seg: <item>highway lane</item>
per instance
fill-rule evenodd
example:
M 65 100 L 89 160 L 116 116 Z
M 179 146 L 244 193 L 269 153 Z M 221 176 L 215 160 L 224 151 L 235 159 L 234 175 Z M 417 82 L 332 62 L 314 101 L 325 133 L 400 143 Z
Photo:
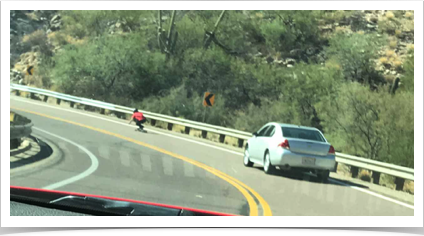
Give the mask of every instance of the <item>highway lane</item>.
M 95 155 L 99 163 L 98 167 L 93 174 L 83 179 L 55 189 L 64 191 L 79 192 L 154 202 L 235 214 L 249 215 L 249 208 L 245 198 L 237 189 L 209 172 L 182 161 L 147 148 L 87 129 L 63 122 L 52 120 L 25 112 L 19 112 L 31 119 L 35 125 L 33 132 L 43 139 L 47 139 L 58 147 L 62 153 L 61 160 L 55 165 L 35 172 L 21 174 L 11 178 L 11 185 L 42 188 L 78 175 L 90 167 L 91 163 L 88 155 L 76 146 L 70 143 L 45 133 L 45 131 L 65 137 L 69 140 L 79 143 Z
M 76 122 L 134 139 L 142 142 L 197 161 L 219 170 L 241 181 L 259 194 L 270 207 L 273 215 L 414 215 L 413 210 L 365 193 L 341 185 L 317 183 L 285 177 L 265 175 L 259 168 L 247 168 L 243 166 L 241 156 L 233 153 L 194 143 L 165 135 L 152 133 L 144 134 L 134 132 L 134 127 L 127 126 L 124 122 L 117 124 L 110 121 L 96 118 L 105 116 L 89 114 L 90 116 L 78 114 L 83 112 L 72 109 L 60 110 L 53 106 L 40 102 L 30 101 L 30 103 L 11 98 L 11 107 L 31 111 Z M 141 195 L 137 187 L 142 185 L 139 180 L 140 174 L 138 170 L 143 168 L 142 161 L 137 167 L 137 162 L 133 160 L 133 154 L 146 153 L 150 156 L 159 156 L 166 158 L 154 150 L 108 135 L 60 121 L 53 121 L 46 117 L 18 111 L 34 120 L 35 125 L 75 141 L 80 140 L 98 155 L 108 149 L 112 156 L 120 156 L 113 161 L 100 159 L 99 169 L 91 176 L 72 185 L 65 186 L 62 190 L 70 190 L 71 187 L 81 192 L 87 190 L 106 195 L 121 194 L 126 195 L 121 197 L 140 199 L 140 196 L 148 198 L 153 196 L 169 187 L 168 183 L 175 178 L 166 178 L 170 173 L 170 167 L 164 167 L 164 162 L 158 164 L 152 175 L 159 175 L 152 181 L 159 181 L 156 188 L 152 187 L 148 188 L 151 192 L 146 195 Z M 184 192 L 188 192 L 190 196 L 195 195 L 200 186 L 206 186 L 205 190 L 215 187 L 207 194 L 212 194 L 218 192 L 214 204 L 205 198 L 188 198 L 184 206 L 194 207 L 197 203 L 203 210 L 207 205 L 215 210 L 221 206 L 220 211 L 246 214 L 246 201 L 240 191 L 219 178 L 214 179 L 195 177 L 191 180 L 184 178 L 177 182 L 184 187 L 180 194 L 185 197 Z M 169 201 L 160 203 L 176 204 L 179 200 L 179 195 L 170 193 L 168 198 L 156 200 Z M 184 163 L 180 168 L 173 164 L 172 174 L 179 172 L 184 173 Z M 129 155 L 121 154 L 128 147 L 132 147 Z M 259 204 L 259 213 L 263 212 L 263 205 Z M 105 186 L 105 181 L 110 181 L 111 185 Z M 197 185 L 186 181 L 197 181 L 198 180 Z M 102 186 L 101 190 L 97 190 L 98 186 Z M 114 139 L 109 141 L 103 139 Z

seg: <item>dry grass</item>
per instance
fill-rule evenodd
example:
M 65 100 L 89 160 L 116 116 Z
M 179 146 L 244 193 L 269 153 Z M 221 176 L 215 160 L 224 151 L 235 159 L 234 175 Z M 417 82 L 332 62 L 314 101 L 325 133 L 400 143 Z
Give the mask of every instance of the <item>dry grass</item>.
M 57 32 L 52 32 L 47 35 L 47 37 L 51 42 L 54 46 L 61 46 L 69 44 L 80 45 L 84 44 L 87 40 L 86 38 L 81 39 L 77 39 L 73 37 L 62 32 L 59 32 L 55 31 Z
M 414 16 L 412 12 L 406 12 L 405 15 L 406 18 L 413 19 L 413 15 Z
M 350 171 L 349 166 L 345 165 L 341 163 L 338 163 L 337 168 L 337 173 L 342 175 L 345 176 L 350 176 Z
M 380 185 L 383 186 L 387 187 L 391 189 L 395 189 L 395 183 L 394 185 L 395 178 L 393 176 L 387 175 L 382 173 L 380 177 Z
M 402 32 L 401 30 L 397 29 L 395 31 L 395 35 L 398 36 L 400 36 Z
M 49 89 L 49 90 L 57 92 L 63 92 L 57 85 L 53 84 Z
M 225 144 L 230 145 L 236 147 L 238 147 L 238 139 L 233 137 L 230 137 L 226 136 L 224 142 Z
M 387 50 L 386 52 L 386 56 L 390 58 L 390 57 L 394 57 L 395 56 L 395 52 L 392 50 Z
M 46 37 L 45 32 L 41 30 L 37 30 L 30 34 L 28 34 L 23 36 L 22 41 L 22 42 L 26 43 L 30 42 L 34 42 L 43 41 Z
M 196 137 L 201 138 L 202 136 L 202 132 L 200 130 L 196 130 L 192 129 L 190 131 L 190 135 Z
M 357 34 L 362 35 L 364 35 L 365 32 L 361 30 L 357 32 Z
M 395 49 L 397 46 L 398 42 L 395 40 L 393 40 L 389 42 L 389 47 L 393 49 Z
M 341 68 L 340 64 L 336 61 L 332 59 L 331 59 L 325 63 L 325 67 L 329 68 L 333 68 L 338 70 L 341 69 Z
M 407 47 L 408 52 L 413 52 L 414 50 L 414 44 L 408 44 Z
M 33 12 L 29 12 L 31 13 L 25 13 L 26 16 L 32 20 L 36 21 L 39 20 L 35 13 Z
M 388 62 L 388 58 L 386 57 L 380 57 L 379 59 L 380 63 L 385 64 Z
M 414 195 L 414 181 L 406 180 L 404 185 L 404 189 L 403 189 L 404 191 L 413 195 Z
M 347 26 L 338 26 L 335 28 L 335 32 L 338 33 L 350 34 L 352 33 L 351 26 L 349 25 Z
M 403 64 L 402 61 L 398 60 L 397 60 L 393 62 L 393 64 L 396 68 L 400 68 L 402 65 Z
M 385 75 L 384 78 L 385 78 L 387 82 L 392 83 L 393 83 L 394 79 L 395 81 L 395 76 L 391 74 L 387 74 L 389 75 Z
M 156 121 L 155 127 L 163 129 L 167 129 L 167 123 L 165 122 L 160 121 Z
M 174 124 L 172 130 L 172 131 L 180 133 L 184 133 L 185 131 L 185 126 L 179 125 Z
M 371 175 L 372 176 L 370 171 L 366 170 L 361 170 L 358 175 L 358 178 L 362 180 L 362 181 L 371 182 L 371 177 L 372 179 Z
M 385 15 L 387 18 L 388 19 L 390 20 L 395 18 L 395 16 L 393 12 L 392 11 L 388 11 Z

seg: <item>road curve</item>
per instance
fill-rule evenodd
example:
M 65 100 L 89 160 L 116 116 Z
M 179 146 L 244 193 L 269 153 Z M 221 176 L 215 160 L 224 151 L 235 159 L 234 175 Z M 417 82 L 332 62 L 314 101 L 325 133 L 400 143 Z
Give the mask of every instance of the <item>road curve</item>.
M 245 168 L 242 163 L 242 157 L 234 152 L 199 144 L 198 138 L 195 143 L 185 139 L 195 139 L 188 137 L 182 139 L 180 135 L 154 129 L 146 134 L 134 132 L 134 126 L 129 126 L 121 120 L 100 115 L 21 98 L 11 97 L 11 109 L 31 119 L 36 127 L 74 142 L 84 147 L 96 156 L 99 163 L 97 169 L 87 177 L 58 188 L 60 190 L 79 192 L 148 201 L 243 215 L 305 215 L 309 216 L 324 215 L 414 215 L 414 210 L 343 185 L 316 183 L 288 177 L 266 175 L 260 168 Z M 33 173 L 25 174 L 11 178 L 11 185 L 34 187 L 44 187 L 82 173 L 92 164 L 88 155 L 75 145 L 34 129 L 35 133 L 57 143 L 63 153 L 62 161 L 56 165 Z

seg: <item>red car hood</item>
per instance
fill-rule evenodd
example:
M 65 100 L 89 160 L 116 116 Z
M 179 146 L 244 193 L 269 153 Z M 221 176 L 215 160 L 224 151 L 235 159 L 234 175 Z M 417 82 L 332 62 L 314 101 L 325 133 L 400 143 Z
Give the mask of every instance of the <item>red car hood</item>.
M 49 190 L 33 188 L 16 186 L 10 186 L 10 194 L 14 196 L 25 197 L 36 199 L 47 202 L 68 196 L 83 197 L 89 197 L 93 198 L 104 199 L 123 202 L 141 204 L 151 206 L 159 207 L 169 209 L 174 209 L 187 211 L 192 212 L 197 216 L 235 216 L 231 214 L 203 210 L 197 209 L 165 204 L 155 203 L 143 201 L 129 199 L 119 198 L 97 195 L 81 193 L 69 192 L 65 191 Z

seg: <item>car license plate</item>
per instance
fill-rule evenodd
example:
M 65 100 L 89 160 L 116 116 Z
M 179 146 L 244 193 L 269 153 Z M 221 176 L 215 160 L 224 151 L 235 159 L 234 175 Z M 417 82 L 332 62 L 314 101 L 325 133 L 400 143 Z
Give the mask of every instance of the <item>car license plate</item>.
M 315 160 L 316 160 L 315 158 L 303 157 L 302 160 L 302 164 L 307 165 L 315 165 Z

